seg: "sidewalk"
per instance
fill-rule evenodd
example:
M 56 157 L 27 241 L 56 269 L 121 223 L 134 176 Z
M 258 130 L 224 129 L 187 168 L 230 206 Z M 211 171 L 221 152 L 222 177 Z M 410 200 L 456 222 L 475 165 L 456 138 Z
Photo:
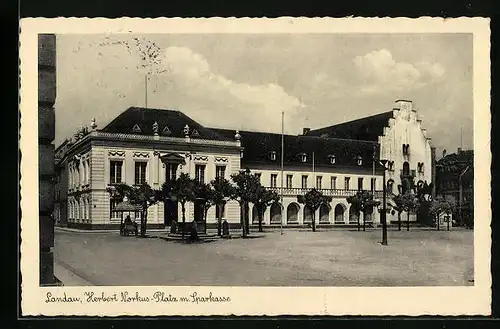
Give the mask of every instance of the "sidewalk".
M 110 229 L 104 230 L 88 230 L 78 229 L 63 227 L 57 227 L 57 226 L 53 228 L 55 232 L 67 232 L 88 233 L 116 233 L 120 231 L 118 229 L 114 230 Z M 168 230 L 164 229 L 148 229 L 147 232 L 165 232 Z
M 78 276 L 69 270 L 57 263 L 57 261 L 54 261 L 54 275 L 61 281 L 64 286 L 92 286 L 94 285 Z

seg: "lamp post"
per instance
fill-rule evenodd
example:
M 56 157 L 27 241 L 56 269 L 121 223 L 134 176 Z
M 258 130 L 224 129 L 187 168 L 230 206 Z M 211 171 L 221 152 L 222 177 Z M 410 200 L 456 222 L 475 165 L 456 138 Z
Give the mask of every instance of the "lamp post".
M 382 232 L 382 240 L 381 244 L 383 245 L 387 245 L 388 244 L 387 239 L 387 222 L 386 217 L 387 213 L 386 202 L 386 169 L 387 169 L 386 165 L 388 161 L 389 160 L 379 160 L 380 163 L 383 167 L 383 195 L 382 210 L 381 214 Z

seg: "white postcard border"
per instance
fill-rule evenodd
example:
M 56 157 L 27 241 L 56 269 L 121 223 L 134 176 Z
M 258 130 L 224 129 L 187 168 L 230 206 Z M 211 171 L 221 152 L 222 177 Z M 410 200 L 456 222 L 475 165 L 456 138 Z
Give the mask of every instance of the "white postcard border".
M 490 39 L 489 18 L 467 18 L 447 19 L 426 17 L 417 19 L 397 18 L 297 18 L 285 17 L 280 19 L 232 18 L 209 18 L 205 19 L 163 18 L 151 19 L 129 18 L 116 19 L 60 18 L 55 19 L 29 18 L 21 20 L 20 49 L 21 82 L 20 95 L 21 127 L 20 148 L 22 153 L 21 164 L 21 231 L 22 315 L 82 315 L 105 316 L 136 315 L 146 316 L 171 315 L 424 315 L 490 315 L 491 283 L 490 261 L 491 257 L 490 128 Z M 366 33 L 473 33 L 474 132 L 475 172 L 475 229 L 474 233 L 475 283 L 473 287 L 393 287 L 389 288 L 341 287 L 128 287 L 39 287 L 38 200 L 38 129 L 37 120 L 38 114 L 37 37 L 39 33 L 69 34 L 108 33 Z M 47 292 L 58 295 L 79 296 L 86 292 L 109 295 L 126 291 L 130 294 L 151 295 L 158 291 L 173 296 L 185 296 L 195 292 L 199 295 L 228 296 L 231 302 L 194 303 L 190 302 L 111 303 L 46 303 Z

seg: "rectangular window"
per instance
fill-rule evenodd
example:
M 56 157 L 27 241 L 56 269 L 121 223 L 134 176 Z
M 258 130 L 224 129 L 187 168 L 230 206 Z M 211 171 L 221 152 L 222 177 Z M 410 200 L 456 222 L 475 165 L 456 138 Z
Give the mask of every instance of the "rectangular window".
M 345 177 L 345 190 L 349 190 L 350 188 L 350 177 Z
M 167 183 L 168 183 L 177 178 L 177 169 L 178 165 L 176 164 L 166 164 L 165 179 Z
M 371 178 L 371 190 L 372 192 L 375 191 L 376 182 L 376 178 Z
M 83 161 L 82 165 L 83 167 L 83 180 L 82 185 L 85 185 L 87 182 L 87 168 L 86 161 Z
M 219 178 L 223 179 L 225 178 L 225 174 L 226 166 L 216 166 L 216 179 L 221 179 Z
M 308 176 L 306 175 L 302 175 L 302 179 L 301 183 L 302 183 L 301 185 L 303 189 L 306 189 L 307 188 L 307 184 Z
M 198 182 L 203 183 L 205 182 L 205 170 L 206 166 L 204 165 L 196 164 L 195 169 L 195 178 Z
M 286 188 L 292 188 L 292 185 L 293 175 L 287 175 L 286 180 Z
M 338 178 L 334 176 L 332 177 L 331 178 L 331 189 L 336 189 L 336 178 Z
M 322 176 L 317 176 L 316 179 L 316 188 L 318 189 L 322 189 Z
M 122 173 L 123 161 L 110 161 L 110 184 L 117 184 L 122 182 Z
M 360 177 L 358 179 L 358 190 L 363 190 L 363 179 L 364 178 Z
M 275 187 L 277 187 L 277 174 L 271 174 L 270 186 L 274 188 Z
M 135 183 L 136 185 L 140 185 L 146 182 L 146 171 L 147 163 L 145 162 L 135 162 Z

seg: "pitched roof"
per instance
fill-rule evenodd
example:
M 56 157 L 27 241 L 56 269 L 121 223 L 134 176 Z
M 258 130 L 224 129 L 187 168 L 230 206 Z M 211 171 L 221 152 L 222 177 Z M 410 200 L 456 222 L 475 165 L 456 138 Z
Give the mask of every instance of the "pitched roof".
M 449 154 L 437 161 L 436 166 L 439 171 L 454 172 L 458 174 L 460 172 L 468 166 L 473 167 L 474 163 L 474 150 L 461 150 L 460 152 Z
M 291 135 L 284 135 L 284 164 L 288 165 L 292 164 L 308 166 L 312 166 L 312 155 L 314 151 L 315 165 L 333 166 L 331 165 L 359 167 L 357 164 L 357 157 L 361 156 L 363 160 L 362 168 L 371 168 L 374 146 L 378 152 L 378 144 L 370 141 L 349 140 L 334 138 L 328 138 L 313 136 Z M 241 143 L 244 148 L 244 154 L 242 160 L 242 167 L 246 164 L 265 163 L 269 164 L 273 163 L 280 164 L 281 154 L 281 134 L 249 131 L 240 131 L 241 139 Z M 235 132 L 234 130 L 212 128 L 216 133 L 229 137 L 234 136 Z M 302 162 L 300 155 L 303 153 L 307 155 L 306 162 Z M 335 155 L 335 164 L 330 163 L 330 156 Z M 276 158 L 272 161 L 271 152 L 276 152 Z
M 154 135 L 153 125 L 156 121 L 158 125 L 158 133 L 161 135 L 175 137 L 184 137 L 183 130 L 187 123 L 190 129 L 190 136 L 196 138 L 215 140 L 227 140 L 227 138 L 221 136 L 210 129 L 206 128 L 178 110 L 173 110 L 157 109 L 137 107 L 130 107 L 119 115 L 100 131 L 111 133 L 120 133 L 146 135 Z
M 307 136 L 325 136 L 335 138 L 339 138 L 372 141 L 378 141 L 378 136 L 382 135 L 384 127 L 388 126 L 389 119 L 393 117 L 393 111 L 390 111 L 378 114 L 339 124 L 317 129 L 311 130 L 307 133 Z

